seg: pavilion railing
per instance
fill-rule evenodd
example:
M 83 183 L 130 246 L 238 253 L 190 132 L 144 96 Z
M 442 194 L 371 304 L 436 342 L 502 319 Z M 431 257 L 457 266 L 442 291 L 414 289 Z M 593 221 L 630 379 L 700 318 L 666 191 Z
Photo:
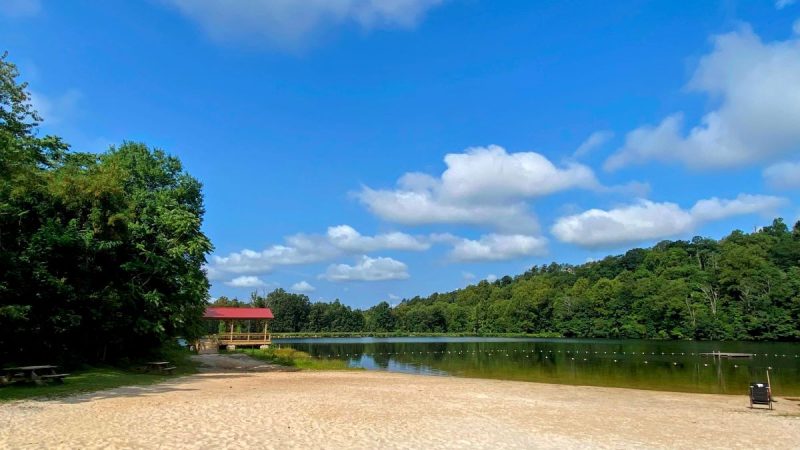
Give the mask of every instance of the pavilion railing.
M 255 343 L 271 343 L 271 336 L 268 332 L 267 334 L 263 333 L 219 333 L 210 337 L 217 339 L 219 343 L 224 345 L 229 344 L 238 344 L 250 342 Z

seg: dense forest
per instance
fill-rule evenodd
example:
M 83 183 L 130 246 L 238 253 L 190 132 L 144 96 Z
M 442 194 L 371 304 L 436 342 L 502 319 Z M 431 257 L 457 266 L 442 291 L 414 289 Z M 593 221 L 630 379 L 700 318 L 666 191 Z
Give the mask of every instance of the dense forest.
M 743 340 L 792 340 L 800 338 L 800 221 L 791 229 L 779 218 L 771 224 L 751 234 L 735 231 L 720 240 L 696 237 L 690 241 L 664 241 L 648 249 L 635 248 L 622 255 L 580 265 L 553 264 L 533 267 L 522 275 L 504 277 L 493 282 L 484 281 L 455 291 L 404 300 L 394 308 L 384 301 L 364 311 L 354 310 L 340 303 L 311 303 L 306 296 L 277 290 L 265 296 L 253 295 L 249 304 L 271 307 L 276 317 L 270 329 L 276 332 L 398 332 L 405 333 L 532 334 L 572 337 Z M 239 302 L 221 298 L 218 304 L 234 304 Z
M 110 361 L 147 352 L 178 335 L 188 335 L 200 329 L 209 286 L 202 267 L 212 244 L 200 230 L 204 211 L 200 183 L 185 172 L 177 159 L 138 143 L 125 143 L 102 154 L 73 152 L 58 136 L 38 136 L 40 118 L 31 105 L 26 84 L 17 82 L 17 68 L 3 55 L 0 59 L 0 362 L 46 361 L 66 363 Z

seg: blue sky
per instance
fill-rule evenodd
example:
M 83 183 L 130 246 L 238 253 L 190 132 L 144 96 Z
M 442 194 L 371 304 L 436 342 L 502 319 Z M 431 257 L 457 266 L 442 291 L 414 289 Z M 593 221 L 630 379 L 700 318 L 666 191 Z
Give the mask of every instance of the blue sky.
M 214 2 L 210 0 L 86 1 L 0 0 L 0 45 L 19 66 L 45 122 L 40 132 L 63 135 L 78 151 L 100 151 L 123 140 L 141 141 L 179 156 L 188 171 L 204 183 L 207 212 L 204 228 L 216 247 L 208 265 L 213 294 L 246 297 L 251 290 L 281 288 L 307 293 L 313 300 L 340 300 L 357 307 L 458 288 L 489 277 L 520 273 L 533 265 L 552 261 L 578 263 L 667 239 L 689 239 L 695 235 L 719 237 L 736 228 L 750 231 L 780 215 L 793 224 L 800 216 L 800 4 L 787 0 L 699 2 L 591 1 L 379 0 Z

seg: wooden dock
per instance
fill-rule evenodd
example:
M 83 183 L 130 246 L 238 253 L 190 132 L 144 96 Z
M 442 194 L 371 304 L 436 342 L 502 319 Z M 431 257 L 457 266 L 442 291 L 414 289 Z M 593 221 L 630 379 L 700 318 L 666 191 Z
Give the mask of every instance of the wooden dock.
M 724 352 L 712 352 L 708 353 L 700 353 L 701 356 L 710 356 L 718 358 L 752 358 L 754 355 L 750 353 L 746 353 Z

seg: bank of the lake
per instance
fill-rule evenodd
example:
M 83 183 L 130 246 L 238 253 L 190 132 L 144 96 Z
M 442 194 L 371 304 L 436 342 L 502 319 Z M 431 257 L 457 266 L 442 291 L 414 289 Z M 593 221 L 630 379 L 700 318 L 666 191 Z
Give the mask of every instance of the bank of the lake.
M 767 342 L 664 341 L 487 337 L 393 337 L 387 338 L 364 337 L 360 338 L 308 338 L 274 339 L 275 346 L 294 348 L 322 361 L 344 361 L 349 367 L 428 375 L 444 375 L 564 384 L 600 386 L 701 393 L 744 394 L 752 381 L 766 381 L 768 369 L 774 392 L 784 395 L 800 395 L 800 344 Z M 735 359 L 717 358 L 703 354 L 713 352 L 749 353 L 752 357 Z

